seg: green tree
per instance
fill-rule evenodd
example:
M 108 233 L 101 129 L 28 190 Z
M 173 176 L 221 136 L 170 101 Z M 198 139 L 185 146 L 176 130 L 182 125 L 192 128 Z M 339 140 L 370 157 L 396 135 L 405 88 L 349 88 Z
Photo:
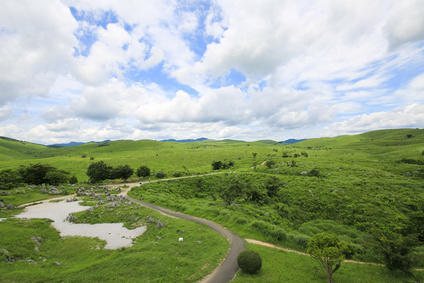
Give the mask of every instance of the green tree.
M 45 178 L 46 183 L 53 185 L 57 185 L 67 183 L 69 182 L 69 176 L 67 172 L 59 170 L 50 170 L 46 173 Z
M 0 189 L 6 190 L 11 189 L 17 186 L 23 182 L 22 178 L 18 171 L 7 169 L 9 170 L 4 170 L 0 172 Z
M 19 169 L 20 174 L 25 183 L 38 185 L 40 184 L 47 183 L 45 177 L 48 171 L 55 169 L 51 166 L 37 163 L 38 164 L 31 164 L 27 167 L 23 166 Z
M 137 169 L 136 174 L 139 177 L 146 177 L 150 176 L 151 172 L 150 168 L 149 168 L 146 166 L 141 166 Z
M 327 273 L 329 283 L 333 283 L 333 274 L 340 266 L 344 258 L 344 254 L 347 249 L 347 244 L 344 242 L 339 240 L 336 235 L 331 234 L 327 233 L 320 233 L 315 235 L 309 240 L 308 245 L 307 251 L 311 256 L 312 258 L 316 259 Z
M 88 168 L 86 173 L 92 183 L 98 182 L 106 179 L 110 178 L 112 169 L 112 167 L 107 165 L 102 161 L 98 161 L 98 162 L 91 163 Z
M 111 177 L 115 179 L 121 178 L 120 179 L 126 180 L 133 175 L 134 171 L 129 165 L 121 165 L 112 169 L 112 172 Z

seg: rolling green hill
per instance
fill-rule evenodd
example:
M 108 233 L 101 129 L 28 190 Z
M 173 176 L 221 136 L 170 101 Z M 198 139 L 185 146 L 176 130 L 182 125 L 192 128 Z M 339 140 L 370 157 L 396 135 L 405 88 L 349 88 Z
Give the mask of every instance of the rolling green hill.
M 211 168 L 210 164 L 215 160 L 233 160 L 236 164 L 235 168 L 241 170 L 251 170 L 255 165 L 260 166 L 265 160 L 273 160 L 278 164 L 293 159 L 293 155 L 302 151 L 308 152 L 309 158 L 296 158 L 297 162 L 306 169 L 318 167 L 327 172 L 346 165 L 353 169 L 365 169 L 361 167 L 370 167 L 377 170 L 383 170 L 391 173 L 402 174 L 420 169 L 420 166 L 397 162 L 403 158 L 423 160 L 424 140 L 424 129 L 398 129 L 375 131 L 358 135 L 311 139 L 294 144 L 279 144 L 269 140 L 250 142 L 231 140 L 216 141 L 212 140 L 185 143 L 171 142 L 161 142 L 150 140 L 141 140 L 137 141 L 121 140 L 102 143 L 90 143 L 76 146 L 56 148 L 5 138 L 0 138 L 0 169 L 14 168 L 32 163 L 46 163 L 67 171 L 77 176 L 79 180 L 87 180 L 85 173 L 90 162 L 101 160 L 112 165 L 119 165 L 128 164 L 134 168 L 144 165 L 151 167 L 155 171 L 163 171 L 170 175 L 176 172 L 180 172 L 188 174 L 210 172 Z M 282 153 L 287 153 L 289 157 L 284 158 Z M 257 153 L 255 158 L 252 153 Z

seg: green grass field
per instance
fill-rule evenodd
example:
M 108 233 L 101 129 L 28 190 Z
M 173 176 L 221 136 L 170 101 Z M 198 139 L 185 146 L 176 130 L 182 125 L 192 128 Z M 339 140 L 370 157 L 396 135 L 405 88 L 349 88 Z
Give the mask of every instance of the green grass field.
M 247 248 L 255 251 L 261 255 L 262 263 L 262 267 L 259 273 L 254 275 L 245 274 L 241 271 L 237 272 L 237 277 L 231 282 L 253 282 L 257 283 L 274 282 L 327 282 L 326 274 L 317 263 L 311 258 L 306 256 L 295 254 L 257 245 L 248 244 Z M 415 272 L 409 275 L 389 271 L 384 267 L 369 265 L 350 263 L 343 263 L 339 270 L 334 275 L 334 282 L 359 283 L 374 283 L 420 282 L 424 279 L 424 272 Z
M 138 205 L 121 203 L 118 207 L 112 208 L 106 206 L 107 202 L 91 210 L 82 212 L 76 214 L 79 223 L 108 223 L 123 222 L 129 229 L 144 225 L 148 226 L 147 231 L 137 239 L 132 247 L 115 250 L 109 250 L 103 249 L 105 242 L 96 238 L 78 237 L 59 237 L 59 233 L 50 226 L 50 221 L 45 219 L 19 220 L 11 218 L 0 222 L 0 282 L 43 282 L 48 281 L 89 282 L 195 282 L 210 273 L 226 255 L 229 244 L 222 236 L 205 226 L 180 219 L 170 218 Z M 155 223 L 150 223 L 146 220 L 148 216 L 158 219 L 164 224 L 164 228 L 158 228 Z M 36 244 L 32 239 L 39 236 L 41 243 L 36 250 Z M 94 201 L 85 196 L 86 204 L 94 205 Z M 183 243 L 178 241 L 178 237 L 184 237 Z
M 294 144 L 282 144 L 272 141 L 247 142 L 230 140 L 183 143 L 149 141 L 116 141 L 99 144 L 94 143 L 62 148 L 51 148 L 26 142 L 0 138 L 0 169 L 12 169 L 24 165 L 39 163 L 48 164 L 67 171 L 76 176 L 79 181 L 87 181 L 86 171 L 90 163 L 101 160 L 112 166 L 128 164 L 135 169 L 143 164 L 151 168 L 153 174 L 162 170 L 171 178 L 174 174 L 189 175 L 213 172 L 211 162 L 220 160 L 236 162 L 233 168 L 219 171 L 226 174 L 143 185 L 130 191 L 131 196 L 190 214 L 210 219 L 227 227 L 241 236 L 253 238 L 304 251 L 310 237 L 319 232 L 331 232 L 350 243 L 353 253 L 351 258 L 365 261 L 384 262 L 378 240 L 381 236 L 415 235 L 418 243 L 412 251 L 415 266 L 424 267 L 424 164 L 424 129 L 399 129 L 375 131 L 359 135 L 312 139 Z M 304 278 L 303 282 L 325 280 L 325 275 L 311 273 L 311 262 L 293 255 L 280 259 L 272 258 L 280 253 L 252 245 L 252 249 L 258 249 L 263 257 L 290 265 L 295 263 L 298 268 L 266 268 L 256 277 L 250 277 L 240 274 L 239 280 L 258 282 L 281 282 L 279 278 Z M 339 282 L 413 282 L 411 275 L 390 273 L 384 268 L 347 264 L 334 275 Z M 24 195 L 21 189 L 12 189 L 10 194 L 0 194 L 0 200 L 6 203 L 19 204 L 48 197 L 37 189 L 27 189 Z M 120 218 L 115 214 L 105 211 L 95 217 L 81 216 L 82 220 L 92 223 Z M 232 188 L 229 184 L 242 187 L 242 192 L 230 204 L 224 202 L 225 190 Z M 15 220 L 0 221 L 1 231 L 16 229 L 11 227 Z M 20 211 L 0 209 L 0 217 L 8 217 Z M 358 281 L 348 281 L 348 277 L 360 272 L 365 278 Z M 77 275 L 68 270 L 63 269 L 72 282 Z M 269 186 L 270 182 L 276 182 L 278 189 L 272 192 Z M 309 176 L 314 168 L 319 176 Z M 107 257 L 111 259 L 116 256 L 116 252 Z M 303 275 L 296 275 L 299 269 Z M 90 266 L 89 259 L 84 265 Z M 71 270 L 79 269 L 72 265 Z

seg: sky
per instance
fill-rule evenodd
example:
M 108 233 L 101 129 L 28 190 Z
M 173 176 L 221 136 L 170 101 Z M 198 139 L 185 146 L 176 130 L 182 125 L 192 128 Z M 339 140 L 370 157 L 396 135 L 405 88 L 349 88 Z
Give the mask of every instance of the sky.
M 43 144 L 93 140 L 195 138 L 258 140 L 263 139 L 284 140 L 290 138 L 308 138 L 360 133 L 377 129 L 424 128 L 424 0 L 329 1 L 239 0 L 226 1 L 120 0 L 1 0 L 0 6 L 0 135 Z

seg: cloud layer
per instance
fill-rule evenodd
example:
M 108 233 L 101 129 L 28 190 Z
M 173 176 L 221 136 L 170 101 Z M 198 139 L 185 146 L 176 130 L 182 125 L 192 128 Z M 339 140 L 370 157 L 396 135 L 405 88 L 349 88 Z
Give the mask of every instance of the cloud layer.
M 0 135 L 43 143 L 67 142 L 71 140 L 192 138 L 202 136 L 211 138 L 272 139 L 315 137 L 354 133 L 383 128 L 424 127 L 424 15 L 424 3 L 418 0 L 392 1 L 289 1 L 265 0 L 260 2 L 247 0 L 223 1 L 79 1 L 75 0 L 23 1 L 5 0 L 0 5 Z

